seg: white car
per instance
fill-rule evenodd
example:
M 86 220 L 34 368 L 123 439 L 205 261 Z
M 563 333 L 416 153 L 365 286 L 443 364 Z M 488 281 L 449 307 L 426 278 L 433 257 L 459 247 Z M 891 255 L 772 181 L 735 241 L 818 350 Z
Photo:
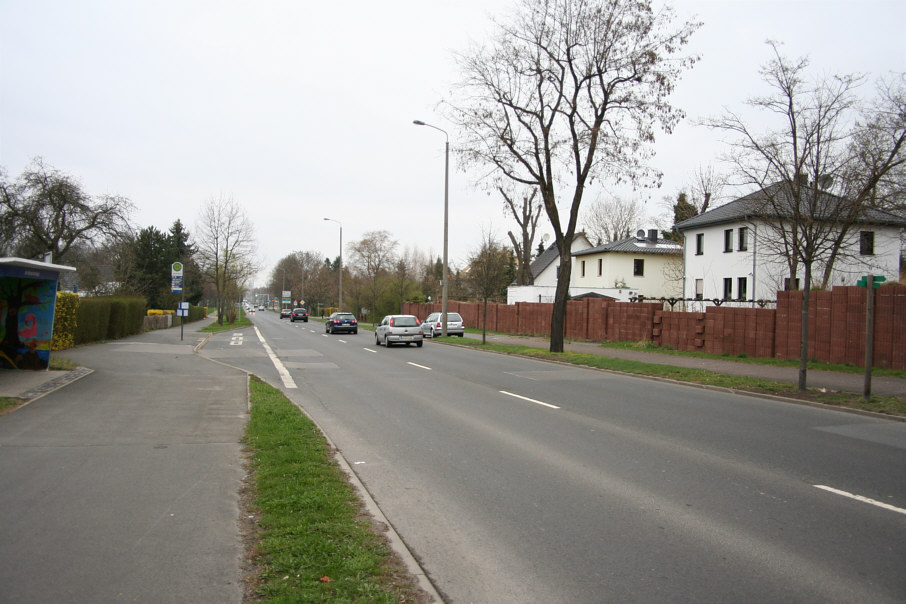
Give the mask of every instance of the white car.
M 422 325 L 422 332 L 425 337 L 434 337 L 442 335 L 442 312 L 430 313 Z M 462 317 L 459 313 L 447 311 L 447 336 L 455 336 L 464 337 L 464 325 Z
M 423 343 L 423 336 L 419 319 L 413 315 L 389 315 L 384 317 L 375 330 L 375 343 L 379 346 L 382 344 L 389 348 L 392 344 L 400 343 L 408 345 L 414 343 L 418 347 L 422 347 Z

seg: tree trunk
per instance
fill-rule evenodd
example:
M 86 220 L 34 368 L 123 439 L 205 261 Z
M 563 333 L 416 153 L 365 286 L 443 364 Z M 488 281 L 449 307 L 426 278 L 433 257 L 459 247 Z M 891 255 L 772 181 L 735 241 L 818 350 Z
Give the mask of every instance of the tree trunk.
M 487 321 L 486 322 L 487 314 L 487 305 L 488 299 L 484 297 L 483 304 L 482 331 L 482 344 L 486 344 L 486 331 L 487 331 L 486 327 Z
M 560 267 L 551 319 L 550 352 L 564 352 L 565 320 L 571 270 L 571 257 L 570 252 L 571 244 L 568 244 L 566 254 L 561 248 L 560 257 Z

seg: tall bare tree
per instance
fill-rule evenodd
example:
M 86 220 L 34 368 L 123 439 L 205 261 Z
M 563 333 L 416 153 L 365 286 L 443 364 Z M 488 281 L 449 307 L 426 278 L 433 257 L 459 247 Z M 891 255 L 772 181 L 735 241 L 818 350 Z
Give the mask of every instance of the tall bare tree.
M 762 249 L 786 260 L 789 270 L 789 284 L 794 289 L 801 269 L 803 276 L 803 295 L 799 389 L 806 389 L 808 350 L 808 316 L 813 272 L 823 265 L 828 276 L 836 259 L 841 255 L 854 225 L 862 219 L 885 177 L 902 165 L 906 157 L 902 151 L 906 136 L 906 107 L 903 103 L 902 85 L 886 87 L 891 92 L 872 108 L 861 109 L 857 89 L 866 79 L 858 75 L 840 75 L 808 79 L 808 58 L 792 60 L 782 56 L 776 42 L 768 42 L 774 56 L 759 72 L 772 91 L 768 95 L 749 99 L 749 105 L 776 118 L 776 125 L 767 131 L 746 122 L 740 114 L 728 111 L 723 116 L 705 121 L 707 125 L 734 135 L 730 157 L 735 173 L 742 181 L 757 186 L 758 190 L 750 196 L 753 217 L 763 217 Z M 857 120 L 860 109 L 866 114 L 864 121 Z
M 616 241 L 632 236 L 641 226 L 645 219 L 643 205 L 636 199 L 629 199 L 618 197 L 612 197 L 608 199 L 598 196 L 587 208 L 583 215 L 583 220 L 585 231 L 594 245 L 599 245 Z
M 200 269 L 207 281 L 213 285 L 216 293 L 218 313 L 218 323 L 223 324 L 224 315 L 234 313 L 234 303 L 238 302 L 238 295 L 244 290 L 257 269 L 258 265 L 256 257 L 257 244 L 252 223 L 239 205 L 232 197 L 220 195 L 209 199 L 202 209 L 196 229 L 197 237 L 197 256 Z
M 513 186 L 508 187 L 498 184 L 496 188 L 504 199 L 505 210 L 513 216 L 519 227 L 519 238 L 510 230 L 508 234 L 514 250 L 518 266 L 515 280 L 517 285 L 533 285 L 533 277 L 530 267 L 532 259 L 534 241 L 537 230 L 537 226 L 543 211 L 543 207 L 538 196 L 538 189 L 534 187 L 530 188 Z
M 72 246 L 90 245 L 95 241 L 128 235 L 131 231 L 129 216 L 134 206 L 125 197 L 106 195 L 91 197 L 74 177 L 55 169 L 37 156 L 15 182 L 8 181 L 4 171 L 0 170 L 0 252 L 32 259 L 51 252 L 54 262 L 65 262 Z
M 449 117 L 465 133 L 460 152 L 465 162 L 493 168 L 498 176 L 538 189 L 559 250 L 560 270 L 552 315 L 550 351 L 563 351 L 566 305 L 571 265 L 571 249 L 584 192 L 594 178 L 609 177 L 634 183 L 656 181 L 659 175 L 647 165 L 657 128 L 669 132 L 683 115 L 667 101 L 682 71 L 696 60 L 679 54 L 698 25 L 690 22 L 674 27 L 672 9 L 655 10 L 649 0 L 520 0 L 510 21 L 498 23 L 492 44 L 458 56 L 463 78 L 456 90 L 457 97 L 447 105 Z M 561 216 L 559 193 L 566 198 L 566 214 Z
M 392 238 L 389 232 L 383 230 L 368 232 L 364 234 L 362 239 L 350 244 L 352 263 L 367 284 L 368 291 L 370 295 L 372 321 L 374 323 L 378 296 L 381 290 L 381 278 L 385 276 L 396 260 L 396 249 L 398 242 Z

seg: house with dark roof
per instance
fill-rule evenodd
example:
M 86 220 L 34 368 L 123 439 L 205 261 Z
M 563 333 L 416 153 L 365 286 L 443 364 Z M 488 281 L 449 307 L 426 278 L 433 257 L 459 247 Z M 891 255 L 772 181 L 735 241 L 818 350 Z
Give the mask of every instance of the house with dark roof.
M 527 286 L 519 286 L 511 285 L 508 289 L 508 304 L 513 304 L 517 302 L 552 302 L 554 298 L 560 269 L 559 254 L 556 244 L 551 244 L 531 263 L 530 268 L 533 279 L 533 285 Z M 571 248 L 572 253 L 593 247 L 584 232 L 575 233 Z M 571 289 L 570 294 L 574 294 Z
M 680 297 L 682 293 L 682 258 L 683 246 L 679 243 L 659 238 L 657 229 L 651 229 L 647 232 L 640 230 L 636 236 L 579 251 L 573 254 L 573 261 L 571 289 L 593 291 L 597 289 L 616 288 L 620 290 L 634 290 L 636 294 L 654 298 L 669 297 Z
M 797 212 L 794 202 L 789 202 L 789 183 L 777 183 L 679 223 L 675 226 L 685 237 L 683 257 L 683 297 L 707 300 L 776 300 L 776 291 L 786 289 L 789 284 L 790 271 L 780 234 L 780 228 L 789 228 L 796 214 L 812 215 L 823 226 L 825 234 L 840 233 L 838 215 L 847 208 L 845 199 L 813 187 L 809 190 L 816 210 Z M 880 210 L 866 209 L 844 238 L 841 250 L 832 267 L 830 285 L 853 285 L 864 274 L 883 275 L 889 280 L 897 280 L 900 272 L 901 233 L 906 226 L 906 219 Z M 814 285 L 818 283 L 824 270 L 824 263 L 817 263 L 812 270 Z M 795 286 L 801 285 L 797 274 Z

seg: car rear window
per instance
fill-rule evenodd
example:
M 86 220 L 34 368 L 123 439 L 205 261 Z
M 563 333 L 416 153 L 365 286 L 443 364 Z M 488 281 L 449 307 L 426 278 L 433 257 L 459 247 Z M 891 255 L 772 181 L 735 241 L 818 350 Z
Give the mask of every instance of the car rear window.
M 447 314 L 447 318 L 448 322 L 462 322 L 462 317 L 458 313 L 454 313 L 448 312 Z
M 393 326 L 406 327 L 410 327 L 417 326 L 418 323 L 415 317 L 407 316 L 401 317 L 396 317 L 393 322 Z
M 345 320 L 354 319 L 354 314 L 353 316 L 350 312 L 345 314 L 339 314 L 334 318 Z

